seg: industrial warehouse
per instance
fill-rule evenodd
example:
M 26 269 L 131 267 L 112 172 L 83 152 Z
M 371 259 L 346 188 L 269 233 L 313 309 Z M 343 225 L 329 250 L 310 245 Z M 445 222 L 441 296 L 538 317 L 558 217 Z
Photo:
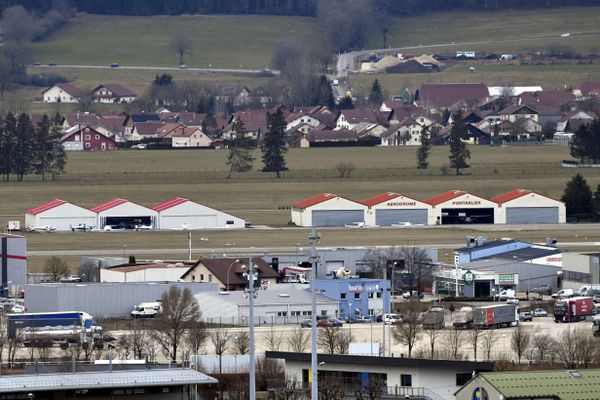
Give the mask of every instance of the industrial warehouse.
M 184 198 L 177 197 L 149 208 L 121 198 L 116 198 L 89 209 L 68 202 L 64 200 L 56 199 L 25 211 L 25 226 L 27 230 L 33 231 L 56 232 L 103 230 L 101 231 L 153 229 L 185 230 L 192 229 L 222 229 L 245 228 L 245 220 Z
M 355 227 L 373 227 L 427 225 L 486 224 L 554 224 L 566 222 L 565 203 L 527 189 L 516 189 L 488 199 L 460 190 L 451 190 L 426 200 L 422 201 L 394 192 L 383 193 L 359 202 L 329 193 L 323 193 L 293 204 L 291 208 L 292 223 L 297 226 L 336 227 L 340 226 Z

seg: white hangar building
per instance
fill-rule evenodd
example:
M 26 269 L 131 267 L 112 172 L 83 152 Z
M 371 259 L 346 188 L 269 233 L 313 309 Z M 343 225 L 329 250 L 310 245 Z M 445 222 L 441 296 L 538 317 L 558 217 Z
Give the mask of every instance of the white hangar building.
M 526 189 L 516 189 L 489 199 L 497 204 L 495 219 L 495 223 L 500 224 L 517 224 L 540 223 L 546 223 L 553 224 L 566 222 L 566 211 L 565 204 L 562 202 Z
M 56 227 L 55 231 L 70 231 L 75 227 L 96 227 L 96 213 L 87 209 L 60 199 L 57 199 L 25 211 L 25 225 L 28 230 L 37 227 L 47 226 Z
M 152 209 L 159 214 L 156 226 L 157 229 L 211 229 L 228 228 L 245 228 L 245 220 L 220 211 L 197 203 L 185 198 L 178 197 L 157 205 Z
M 291 208 L 292 222 L 297 226 L 301 226 L 308 227 L 313 226 L 317 227 L 338 226 L 343 226 L 348 224 L 357 225 L 364 225 L 365 212 L 368 207 L 358 202 L 341 197 L 335 194 L 327 193 L 323 193 L 293 204 Z
M 367 207 L 365 218 L 365 225 L 370 226 L 414 225 L 427 225 L 430 211 L 432 209 L 431 205 L 397 193 L 391 192 L 386 192 L 365 200 L 361 202 Z
M 449 224 L 493 224 L 497 203 L 491 201 L 464 191 L 458 190 L 452 190 L 429 199 L 424 202 L 432 206 L 429 221 L 430 224 L 444 225 Z
M 156 228 L 156 222 L 158 214 L 156 211 L 121 198 L 114 199 L 99 205 L 91 209 L 97 216 L 97 225 L 100 229 L 104 229 L 108 226 L 114 229 L 134 229 L 137 227 L 144 227 L 152 229 Z

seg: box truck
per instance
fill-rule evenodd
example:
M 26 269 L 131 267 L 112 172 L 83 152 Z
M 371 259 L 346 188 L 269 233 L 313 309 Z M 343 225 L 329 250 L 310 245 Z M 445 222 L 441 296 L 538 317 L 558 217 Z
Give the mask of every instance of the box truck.
M 422 325 L 424 329 L 443 329 L 445 325 L 444 321 L 445 309 L 441 306 L 432 306 L 429 310 L 423 313 L 421 317 Z
M 484 306 L 475 308 L 473 315 L 473 324 L 481 328 L 494 328 L 515 326 L 518 325 L 518 310 L 516 305 L 512 304 L 500 304 L 496 305 Z
M 593 315 L 593 299 L 590 297 L 574 297 L 556 301 L 554 305 L 554 318 L 555 322 L 575 322 L 585 320 L 587 316 Z
M 462 307 L 458 311 L 453 312 L 453 324 L 454 328 L 459 329 L 464 329 L 472 327 L 473 321 L 473 307 Z

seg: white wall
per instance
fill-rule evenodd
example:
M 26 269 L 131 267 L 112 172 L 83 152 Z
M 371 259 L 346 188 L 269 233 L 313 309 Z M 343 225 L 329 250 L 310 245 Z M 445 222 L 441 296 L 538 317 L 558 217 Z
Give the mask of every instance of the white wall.
M 411 209 L 428 209 L 428 220 L 431 213 L 432 206 L 426 203 L 404 196 L 400 196 L 395 198 L 387 200 L 379 204 L 373 206 L 365 211 L 365 224 L 368 226 L 376 226 L 376 210 L 388 210 Z
M 366 211 L 367 207 L 359 203 L 340 197 L 335 197 L 309 207 L 304 209 L 296 208 L 292 208 L 292 221 L 296 223 L 297 226 L 303 226 L 308 227 L 312 226 L 312 210 L 361 210 Z
M 566 223 L 566 211 L 565 204 L 557 200 L 540 195 L 536 193 L 530 193 L 502 204 L 496 208 L 495 219 L 496 224 L 506 224 L 506 209 L 512 207 L 521 207 L 525 208 L 530 207 L 558 207 L 558 211 L 559 223 Z
M 105 268 L 100 270 L 100 281 L 103 282 L 175 282 L 180 281 L 180 277 L 190 268 L 188 267 L 156 268 L 147 268 L 135 271 L 125 272 L 108 269 Z
M 43 101 L 46 103 L 53 103 L 57 102 L 66 103 L 79 103 L 78 99 L 73 97 L 67 93 L 57 86 L 54 86 L 46 91 L 43 95 Z
M 36 215 L 26 214 L 25 219 L 26 228 L 32 228 L 36 226 L 41 226 L 48 225 L 57 227 L 57 231 L 69 231 L 71 230 L 70 226 L 75 226 L 82 224 L 92 227 L 96 226 L 96 214 L 91 211 L 73 204 L 66 203 Z
M 435 225 L 438 217 L 441 219 L 442 209 L 453 208 L 465 208 L 469 209 L 482 208 L 491 208 L 495 209 L 499 206 L 497 204 L 486 199 L 467 193 L 445 202 L 434 206 L 429 214 L 429 225 Z
M 245 220 L 220 211 L 191 201 L 188 201 L 160 212 L 159 214 L 157 227 L 160 229 L 182 229 L 182 224 L 186 224 L 188 228 L 200 227 L 208 229 L 215 228 L 245 228 Z M 214 221 L 214 225 L 206 225 L 210 221 Z M 227 225 L 226 221 L 233 221 L 233 224 Z

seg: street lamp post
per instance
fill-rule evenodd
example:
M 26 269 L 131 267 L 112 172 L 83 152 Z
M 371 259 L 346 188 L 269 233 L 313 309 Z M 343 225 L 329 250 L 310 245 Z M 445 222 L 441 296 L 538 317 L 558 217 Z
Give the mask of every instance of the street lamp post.
M 230 277 L 230 271 L 231 267 L 237 263 L 241 262 L 239 261 L 241 260 L 237 259 L 233 261 L 228 268 L 227 273 L 227 280 L 226 291 L 230 291 L 229 287 Z
M 317 321 L 316 316 L 317 312 L 316 301 L 316 290 L 317 268 L 319 258 L 316 250 L 316 246 L 320 239 L 316 232 L 314 225 L 309 236 L 309 242 L 311 246 L 311 252 L 310 259 L 312 267 L 311 292 L 312 307 L 311 308 L 311 369 L 312 373 L 311 388 L 311 399 L 316 400 L 318 399 L 318 381 L 317 340 Z
M 249 256 L 248 268 L 244 275 L 248 280 L 249 315 L 249 339 L 250 343 L 249 362 L 249 400 L 256 400 L 255 363 L 255 349 L 254 326 L 254 299 L 255 295 L 254 286 L 254 282 L 256 278 L 256 272 L 257 268 L 252 264 L 252 260 Z

